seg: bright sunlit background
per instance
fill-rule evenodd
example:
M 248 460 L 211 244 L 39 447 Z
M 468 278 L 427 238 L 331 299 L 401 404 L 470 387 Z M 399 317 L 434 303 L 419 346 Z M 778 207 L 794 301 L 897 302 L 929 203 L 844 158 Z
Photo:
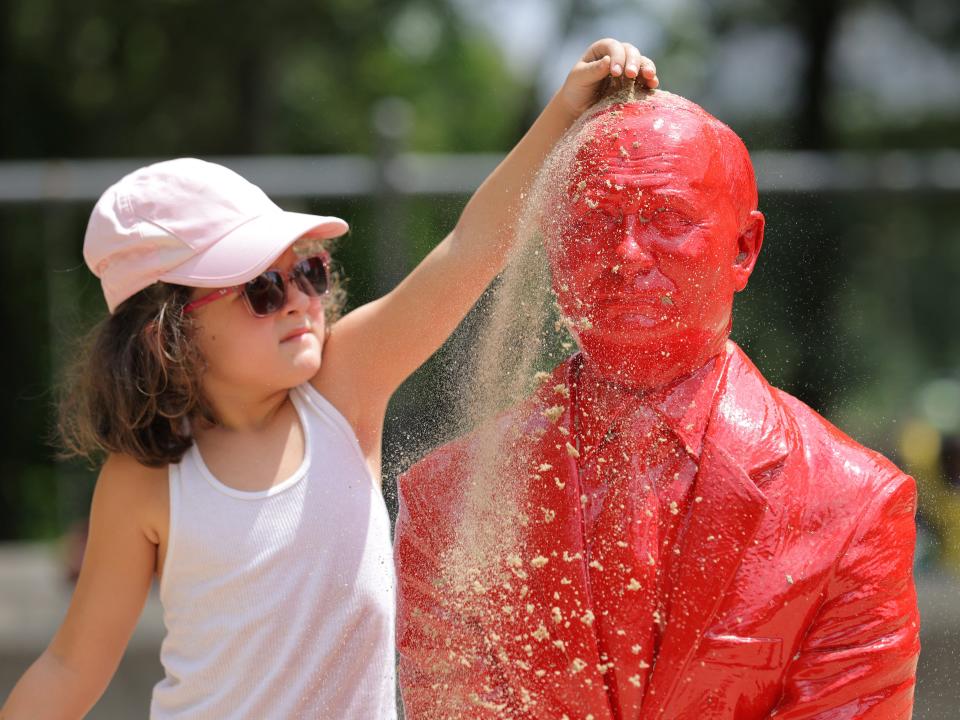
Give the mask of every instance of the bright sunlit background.
M 757 271 L 737 305 L 734 334 L 771 382 L 800 397 L 858 440 L 885 453 L 917 478 L 921 491 L 916 568 L 923 618 L 923 642 L 915 718 L 960 717 L 960 160 L 960 5 L 954 0 L 607 0 L 410 0 L 236 0 L 230 4 L 196 0 L 0 0 L 0 281 L 5 350 L 0 365 L 0 699 L 49 640 L 66 607 L 94 475 L 87 467 L 55 462 L 50 444 L 54 385 L 71 339 L 105 312 L 98 284 L 83 266 L 80 252 L 85 221 L 99 193 L 128 170 L 159 158 L 190 155 L 219 160 L 245 174 L 286 207 L 344 216 L 353 230 L 337 251 L 353 307 L 388 289 L 451 229 L 470 192 L 524 132 L 590 41 L 608 35 L 631 41 L 656 60 L 663 87 L 701 104 L 741 134 L 754 156 L 768 230 Z M 448 402 L 432 362 L 406 384 L 391 407 L 386 442 L 388 478 L 442 433 Z M 145 717 L 151 686 L 160 677 L 157 649 L 162 630 L 154 597 L 117 677 L 90 718 Z

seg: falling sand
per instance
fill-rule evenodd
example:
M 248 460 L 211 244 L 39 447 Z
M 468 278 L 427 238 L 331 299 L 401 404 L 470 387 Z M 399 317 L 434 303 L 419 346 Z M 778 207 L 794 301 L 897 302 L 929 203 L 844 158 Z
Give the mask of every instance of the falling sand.
M 550 370 L 577 349 L 573 330 L 587 319 L 562 317 L 553 292 L 543 238 L 547 222 L 552 233 L 562 232 L 566 220 L 551 211 L 558 206 L 557 193 L 565 193 L 570 177 L 576 170 L 575 155 L 585 136 L 598 133 L 597 124 L 616 122 L 616 115 L 593 119 L 598 110 L 614 104 L 640 101 L 647 91 L 637 90 L 632 82 L 614 82 L 605 97 L 582 116 L 550 152 L 527 195 L 517 231 L 517 243 L 489 299 L 486 323 L 476 336 L 471 349 L 473 359 L 467 380 L 461 384 L 456 426 L 471 430 L 471 475 L 464 484 L 467 489 L 455 542 L 444 559 L 445 584 L 461 593 L 497 584 L 510 576 L 504 557 L 523 555 L 519 530 L 529 522 L 520 503 L 518 479 L 541 476 L 533 458 L 526 459 L 516 450 L 526 434 L 538 432 L 515 422 L 509 410 L 524 402 L 539 385 L 550 377 Z M 545 418 L 555 422 L 566 407 L 561 402 L 542 411 Z M 556 387 L 557 401 L 566 401 L 567 387 Z
M 463 479 L 464 494 L 452 541 L 440 559 L 435 598 L 451 622 L 481 623 L 476 640 L 460 645 L 447 639 L 447 656 L 438 662 L 469 668 L 493 663 L 508 664 L 542 679 L 544 672 L 528 664 L 538 643 L 550 643 L 567 654 L 565 641 L 552 635 L 551 629 L 574 622 L 590 627 L 596 618 L 589 607 L 558 606 L 540 607 L 530 602 L 528 582 L 534 573 L 556 573 L 556 583 L 568 586 L 571 581 L 562 573 L 572 571 L 582 555 L 556 548 L 537 553 L 524 545 L 525 529 L 533 523 L 553 523 L 558 509 L 529 504 L 526 490 L 529 483 L 547 483 L 563 492 L 564 483 L 550 465 L 537 457 L 536 442 L 553 426 L 568 440 L 557 445 L 564 457 L 577 460 L 580 452 L 568 430 L 559 424 L 571 400 L 566 382 L 551 380 L 552 369 L 577 350 L 576 331 L 590 326 L 586 316 L 568 317 L 561 312 L 553 291 L 544 236 L 563 236 L 570 221 L 557 208 L 592 200 L 571 186 L 571 177 L 593 171 L 578 167 L 577 150 L 597 136 L 612 137 L 617 131 L 618 110 L 595 117 L 597 112 L 617 103 L 642 102 L 648 91 L 635 90 L 633 82 L 617 82 L 600 102 L 587 111 L 552 150 L 530 187 L 517 227 L 518 239 L 504 270 L 485 297 L 486 318 L 464 353 L 471 358 L 464 378 L 461 373 L 454 426 L 466 435 L 469 477 Z M 527 627 L 524 657 L 508 657 L 500 641 L 507 628 Z M 488 698 L 471 697 L 468 702 L 497 712 L 507 707 L 494 689 Z M 571 655 L 569 672 L 581 679 L 586 661 Z M 524 706 L 537 702 L 537 690 L 523 689 L 519 701 Z M 450 718 L 470 711 L 450 706 Z M 550 402 L 538 407 L 537 395 L 550 397 Z M 567 202 L 557 201 L 570 193 Z

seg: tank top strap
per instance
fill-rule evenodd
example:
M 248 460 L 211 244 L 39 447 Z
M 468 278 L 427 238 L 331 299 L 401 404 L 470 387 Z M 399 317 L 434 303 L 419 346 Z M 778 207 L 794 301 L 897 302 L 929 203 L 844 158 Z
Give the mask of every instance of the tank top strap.
M 302 403 L 305 408 L 313 411 L 329 428 L 337 433 L 348 445 L 357 459 L 361 462 L 365 473 L 379 490 L 379 485 L 370 471 L 360 446 L 359 441 L 353 428 L 343 414 L 322 394 L 312 385 L 308 382 L 293 389 L 291 395 L 295 402 Z

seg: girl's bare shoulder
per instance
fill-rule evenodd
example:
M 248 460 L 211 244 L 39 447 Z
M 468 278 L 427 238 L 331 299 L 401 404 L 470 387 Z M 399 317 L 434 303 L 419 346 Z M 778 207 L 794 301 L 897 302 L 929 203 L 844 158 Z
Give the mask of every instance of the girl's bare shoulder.
M 101 469 L 98 484 L 116 485 L 119 492 L 124 487 L 128 492 L 147 491 L 151 490 L 158 484 L 166 485 L 169 471 L 168 466 L 152 467 L 143 464 L 131 456 L 120 453 L 111 453 Z
M 125 454 L 116 453 L 110 455 L 100 471 L 94 497 L 94 508 L 110 516 L 126 515 L 126 522 L 135 521 L 151 541 L 157 543 L 165 533 L 169 511 L 169 466 L 150 467 Z

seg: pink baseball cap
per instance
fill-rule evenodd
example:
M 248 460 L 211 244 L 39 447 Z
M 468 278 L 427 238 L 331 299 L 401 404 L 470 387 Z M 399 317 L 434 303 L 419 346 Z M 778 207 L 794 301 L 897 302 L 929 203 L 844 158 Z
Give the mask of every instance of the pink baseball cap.
M 109 310 L 112 314 L 120 303 L 158 281 L 197 287 L 226 287 L 243 284 L 268 269 L 273 261 L 303 235 L 324 239 L 340 236 L 349 230 L 346 222 L 339 218 L 283 211 L 260 188 L 224 166 L 192 158 L 180 158 L 145 166 L 126 176 L 105 191 L 93 209 L 84 238 L 83 256 L 89 268 L 100 280 Z

